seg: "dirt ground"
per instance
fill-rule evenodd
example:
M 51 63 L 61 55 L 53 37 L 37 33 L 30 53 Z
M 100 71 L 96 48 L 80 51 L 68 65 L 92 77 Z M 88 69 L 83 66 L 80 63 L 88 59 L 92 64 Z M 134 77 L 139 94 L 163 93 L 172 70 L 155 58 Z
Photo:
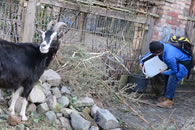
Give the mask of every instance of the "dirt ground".
M 134 104 L 136 103 L 129 102 L 127 103 L 131 106 L 138 112 L 153 126 L 158 130 L 166 130 L 164 129 L 173 130 L 195 130 L 195 86 L 189 85 L 178 86 L 177 91 L 175 95 L 174 102 L 174 107 L 170 109 L 160 108 L 152 104 L 155 104 L 159 102 L 158 98 L 152 94 L 148 93 L 143 93 L 141 98 L 139 99 L 147 103 L 140 103 Z M 137 130 L 150 130 L 151 128 L 137 116 L 132 112 L 124 105 L 118 103 L 111 105 L 113 106 L 108 106 L 108 109 L 122 122 L 127 126 L 124 130 L 128 129 Z

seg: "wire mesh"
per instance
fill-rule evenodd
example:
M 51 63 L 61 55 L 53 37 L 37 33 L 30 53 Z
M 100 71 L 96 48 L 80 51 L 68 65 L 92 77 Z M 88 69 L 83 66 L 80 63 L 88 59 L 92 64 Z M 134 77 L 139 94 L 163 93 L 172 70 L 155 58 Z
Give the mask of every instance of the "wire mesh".
M 23 7 L 17 3 L 9 3 L 5 1 L 0 1 L 0 37 L 6 40 L 18 42 L 21 40 L 22 36 L 21 36 L 23 15 Z
M 62 41 L 65 43 L 72 43 L 85 46 L 89 51 L 99 53 L 108 51 L 116 56 L 108 54 L 103 56 L 99 66 L 107 71 L 119 73 L 124 73 L 128 72 L 122 66 L 123 63 L 133 73 L 137 71 L 137 66 L 139 57 L 141 50 L 141 45 L 143 38 L 145 30 L 145 24 L 137 23 L 132 22 L 114 18 L 107 16 L 102 16 L 90 13 L 83 13 L 78 10 L 72 10 L 64 8 L 39 3 L 36 8 L 36 12 L 35 27 L 44 31 L 46 30 L 48 24 L 51 20 L 55 20 L 59 21 L 66 22 L 68 26 L 62 29 L 65 33 Z M 16 3 L 12 3 L 0 1 L 0 35 L 3 39 L 17 42 L 21 40 L 22 36 L 23 14 L 24 8 L 20 5 Z M 36 42 L 41 42 L 41 36 L 35 30 L 33 41 Z M 130 15 L 130 17 L 134 18 L 138 17 L 137 13 Z M 116 57 L 118 58 L 120 62 L 117 61 Z

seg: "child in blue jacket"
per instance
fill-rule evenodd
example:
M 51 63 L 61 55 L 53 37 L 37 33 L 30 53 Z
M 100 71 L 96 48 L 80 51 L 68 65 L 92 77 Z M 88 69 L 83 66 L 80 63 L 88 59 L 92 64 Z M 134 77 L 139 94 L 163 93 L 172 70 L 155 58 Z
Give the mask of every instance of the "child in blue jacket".
M 178 82 L 180 82 L 188 73 L 188 68 L 191 62 L 192 58 L 193 57 L 186 54 L 181 50 L 170 44 L 165 43 L 158 41 L 154 41 L 150 43 L 149 48 L 151 54 L 157 55 L 166 63 L 169 68 L 168 70 L 160 72 L 165 76 L 165 100 L 157 104 L 157 106 L 167 108 L 171 108 L 173 104 L 173 100 L 176 89 L 177 85 L 178 87 Z M 143 62 L 141 61 L 139 62 L 142 64 L 140 64 L 142 67 Z

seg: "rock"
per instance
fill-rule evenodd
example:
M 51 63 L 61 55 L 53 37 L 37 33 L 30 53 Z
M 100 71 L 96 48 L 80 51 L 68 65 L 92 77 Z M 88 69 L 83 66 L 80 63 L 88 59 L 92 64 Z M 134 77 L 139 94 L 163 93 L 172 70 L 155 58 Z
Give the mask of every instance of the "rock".
M 4 91 L 3 93 L 2 89 L 0 89 L 0 103 L 3 103 L 5 100 L 3 96 L 4 96 Z
M 95 117 L 95 120 L 96 122 L 101 128 L 106 129 L 112 129 L 117 128 L 119 127 L 119 123 L 113 115 L 108 110 L 104 109 L 101 109 L 97 110 Z
M 4 114 L 0 114 L 0 119 L 4 120 L 8 120 L 8 116 L 10 115 Z
M 39 105 L 38 106 L 38 112 L 41 113 L 45 112 L 49 110 L 49 108 L 47 104 L 48 103 L 43 103 Z
M 66 86 L 62 86 L 61 91 L 62 94 L 66 94 L 70 95 L 71 92 L 70 91 Z
M 99 127 L 95 126 L 90 126 L 92 127 L 88 130 L 99 130 Z
M 116 128 L 114 129 L 110 129 L 113 130 L 121 130 L 121 128 Z
M 75 114 L 74 112 L 72 113 L 71 113 L 70 117 L 71 115 L 71 124 L 73 128 L 73 129 L 78 130 L 88 130 L 91 124 L 90 122 L 86 120 L 78 114 Z
M 69 104 L 69 99 L 67 97 L 63 96 L 61 97 L 56 101 L 59 103 L 61 107 L 62 108 L 67 107 Z
M 23 98 L 21 97 L 19 97 L 16 102 L 15 106 L 15 110 L 18 114 L 21 110 L 23 102 Z
M 50 92 L 51 85 L 47 83 L 43 83 L 41 86 L 43 91 L 46 96 L 52 95 L 51 94 L 51 90 Z
M 82 110 L 82 115 L 86 120 L 90 121 L 91 125 L 96 126 L 97 126 L 96 122 L 94 120 L 90 115 L 90 108 L 87 107 Z
M 44 93 L 40 87 L 41 86 L 36 85 L 32 90 L 29 96 L 29 100 L 33 103 L 41 103 L 45 102 L 46 97 Z
M 55 109 L 57 105 L 57 101 L 55 100 L 57 100 L 55 96 L 49 96 L 47 99 L 47 103 L 49 108 L 52 110 L 54 110 Z
M 17 130 L 25 130 L 25 128 L 24 124 L 19 124 L 21 125 L 17 125 Z
M 91 106 L 94 105 L 94 100 L 92 98 L 86 97 L 85 98 L 81 98 L 76 101 L 75 104 L 77 107 Z
M 61 83 L 61 78 L 59 74 L 53 70 L 49 69 L 47 70 L 46 70 L 40 78 L 41 81 L 43 82 L 47 82 L 52 86 L 59 86 Z
M 78 111 L 67 108 L 62 108 L 60 112 L 65 116 L 63 117 L 69 118 L 71 113 L 73 112 L 74 113 L 78 114 L 79 112 Z
M 4 112 L 0 107 L 0 115 L 4 113 Z
M 62 124 L 61 123 L 59 119 L 56 119 L 56 124 L 58 125 Z
M 69 119 L 62 117 L 59 118 L 62 125 L 66 130 L 72 130 L 72 129 Z
M 95 117 L 97 110 L 102 109 L 95 104 L 91 107 L 91 114 L 94 118 Z
M 56 95 L 56 98 L 60 98 L 62 96 L 60 91 L 59 88 L 55 87 L 53 89 L 52 87 L 52 92 L 55 97 Z
M 56 113 L 57 118 L 58 117 L 62 117 L 64 115 L 61 113 Z
M 45 113 L 46 116 L 48 120 L 52 123 L 52 122 L 56 122 L 56 116 L 54 111 L 49 111 Z
M 35 104 L 31 103 L 31 105 L 30 103 L 27 109 L 28 112 L 35 112 L 37 108 Z
M 51 87 L 51 85 L 49 83 L 45 82 L 41 85 L 44 89 L 50 89 Z
M 21 121 L 21 117 L 12 115 L 11 114 L 8 118 L 8 122 L 9 124 L 14 126 L 19 124 Z
M 7 123 L 7 120 L 4 120 L 0 119 L 0 123 Z

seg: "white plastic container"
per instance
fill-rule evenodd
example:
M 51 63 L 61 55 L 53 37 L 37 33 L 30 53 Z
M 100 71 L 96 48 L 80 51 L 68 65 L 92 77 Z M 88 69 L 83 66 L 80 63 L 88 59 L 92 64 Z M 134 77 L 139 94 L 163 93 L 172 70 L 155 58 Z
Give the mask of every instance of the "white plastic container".
M 162 60 L 160 60 L 158 56 L 155 56 L 150 59 L 144 62 L 143 69 L 142 67 L 142 72 L 145 74 L 146 78 L 151 78 L 155 76 L 161 72 L 161 71 L 165 71 L 168 67 Z

